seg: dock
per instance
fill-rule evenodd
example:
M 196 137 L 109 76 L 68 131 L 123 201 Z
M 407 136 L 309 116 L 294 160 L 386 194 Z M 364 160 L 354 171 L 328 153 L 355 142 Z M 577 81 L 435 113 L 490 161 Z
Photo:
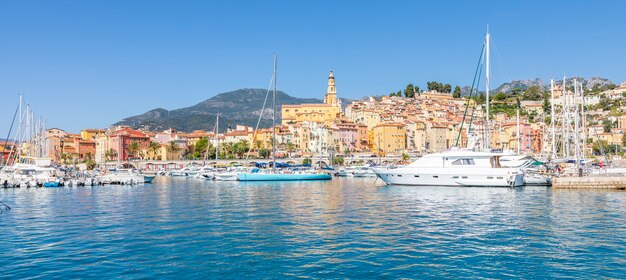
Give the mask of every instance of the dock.
M 552 187 L 555 189 L 591 189 L 614 190 L 626 190 L 626 176 L 619 176 L 615 175 L 613 176 L 596 176 L 574 177 L 563 177 L 553 178 L 552 183 Z

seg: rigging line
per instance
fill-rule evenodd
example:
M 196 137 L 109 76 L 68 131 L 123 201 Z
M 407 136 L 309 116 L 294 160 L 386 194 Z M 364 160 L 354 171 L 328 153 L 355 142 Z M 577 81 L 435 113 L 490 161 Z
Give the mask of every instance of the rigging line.
M 265 98 L 262 109 L 259 116 L 253 135 L 252 141 L 256 141 L 255 140 L 260 123 L 268 98 L 270 92 L 272 87 L 272 84 L 274 80 L 274 76 L 272 75 Z M 254 143 L 250 143 L 247 155 L 246 156 L 246 160 L 248 160 Z
M 10 138 L 11 133 L 15 120 L 16 117 L 18 113 L 19 107 L 19 103 L 15 111 L 10 128 L 4 143 L 3 150 L 3 152 L 5 148 L 6 149 L 8 143 L 8 139 Z M 7 159 L 7 163 L 8 165 L 9 158 L 8 156 Z M 0 160 L 0 164 L 2 160 L 2 158 L 1 157 Z M 15 146 L 14 144 L 12 149 L 12 151 Z
M 16 134 L 16 138 L 20 139 L 16 139 L 19 147 L 22 147 L 22 145 L 26 139 L 27 129 L 25 124 L 23 123 L 29 124 L 27 117 L 29 109 L 29 105 L 27 103 L 26 110 L 23 111 L 25 112 L 20 112 L 20 119 L 18 127 Z M 18 150 L 14 153 L 13 149 L 12 149 L 9 154 L 7 161 L 8 162 L 12 157 L 14 163 L 19 161 L 21 158 L 21 154 Z M 22 99 L 20 99 L 20 103 L 17 108 L 22 104 Z M 15 140 L 14 143 L 15 145 Z
M 477 89 L 479 88 L 480 82 L 482 75 L 482 65 L 484 64 L 481 64 L 480 67 L 478 80 L 478 84 L 476 86 L 476 94 L 474 97 L 474 106 L 472 107 L 472 111 L 470 115 L 470 120 L 468 130 L 468 136 L 471 132 L 471 128 L 472 128 L 474 114 L 477 104 L 477 100 L 479 92 Z M 467 146 L 467 141 L 466 144 Z
M 491 39 L 491 44 L 493 45 L 496 55 L 498 63 L 500 67 L 500 69 L 499 69 L 502 75 L 506 80 L 504 81 L 512 81 L 507 68 L 506 68 L 499 52 L 499 50 L 495 44 L 493 38 L 489 38 Z
M 483 44 L 476 69 L 475 72 L 471 88 L 470 87 L 470 92 L 464 113 L 461 125 L 459 129 L 459 133 L 457 137 L 456 144 L 455 144 L 458 148 L 459 140 L 460 138 L 467 113 L 468 109 L 472 96 L 474 87 L 478 73 L 482 58 L 485 48 L 485 44 Z

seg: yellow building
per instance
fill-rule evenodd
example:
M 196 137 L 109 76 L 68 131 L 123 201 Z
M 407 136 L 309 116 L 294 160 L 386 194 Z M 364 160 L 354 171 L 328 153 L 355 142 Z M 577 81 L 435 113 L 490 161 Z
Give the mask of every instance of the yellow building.
M 107 131 L 103 129 L 85 129 L 80 132 L 80 137 L 84 140 L 95 140 L 101 135 L 105 135 L 103 134 Z
M 360 110 L 353 113 L 353 117 L 351 120 L 357 123 L 364 124 L 368 127 L 367 128 L 371 130 L 374 127 L 379 124 L 382 123 L 381 114 L 382 113 L 377 110 L 369 109 L 362 109 L 364 110 Z
M 406 137 L 405 128 L 404 124 L 396 123 L 384 123 L 376 126 L 372 130 L 374 138 L 372 143 L 374 153 L 379 154 L 383 156 L 388 155 L 399 155 L 405 150 L 406 144 Z
M 251 144 L 251 148 L 254 149 L 260 149 L 264 148 L 267 149 L 271 149 L 272 147 L 272 143 L 273 139 L 272 134 L 272 130 L 271 128 L 267 128 L 265 129 L 260 129 L 255 132 L 257 133 L 254 133 L 253 138 Z
M 300 123 L 305 121 L 312 122 L 323 123 L 327 121 L 333 121 L 341 116 L 341 105 L 336 94 L 335 81 L 332 70 L 331 70 L 329 75 L 327 92 L 324 98 L 324 103 L 320 104 L 282 105 L 281 111 L 282 115 L 282 125 Z
M 177 160 L 181 160 L 185 151 L 184 149 L 180 148 L 174 151 L 168 148 L 168 144 L 162 144 L 156 154 L 155 156 L 152 151 L 145 150 L 144 152 L 148 155 L 154 157 L 158 160 L 165 161 Z

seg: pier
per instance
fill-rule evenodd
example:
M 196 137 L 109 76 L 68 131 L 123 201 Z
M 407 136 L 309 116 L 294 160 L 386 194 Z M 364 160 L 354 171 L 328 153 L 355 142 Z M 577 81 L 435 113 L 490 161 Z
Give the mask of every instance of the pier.
M 616 190 L 626 190 L 626 176 L 598 176 L 576 177 L 563 177 L 553 178 L 552 185 L 553 189 L 593 189 Z
M 240 165 L 247 166 L 253 165 L 258 162 L 268 162 L 272 159 L 221 159 L 217 160 L 213 159 L 207 160 L 171 160 L 167 161 L 151 160 L 133 160 L 121 162 L 123 164 L 130 164 L 132 167 L 143 170 L 164 170 L 177 169 L 192 165 L 200 166 L 204 165 L 215 166 L 213 165 L 226 166 Z M 379 157 L 365 156 L 346 156 L 344 159 L 344 165 L 349 165 L 373 163 L 388 164 L 395 163 L 403 160 L 401 156 L 391 156 Z M 324 166 L 332 165 L 332 159 L 326 155 L 322 157 L 310 157 L 312 166 L 318 166 L 320 163 Z M 282 162 L 290 164 L 301 164 L 306 157 L 293 157 L 291 158 L 276 159 L 277 162 Z M 100 166 L 109 166 L 113 167 L 121 164 L 116 162 L 102 162 Z M 83 170 L 87 167 L 83 164 L 78 164 L 79 169 Z

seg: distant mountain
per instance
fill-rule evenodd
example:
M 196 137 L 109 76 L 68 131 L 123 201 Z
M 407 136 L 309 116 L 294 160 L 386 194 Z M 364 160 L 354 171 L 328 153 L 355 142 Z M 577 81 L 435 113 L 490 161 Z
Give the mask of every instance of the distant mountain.
M 566 85 L 570 86 L 574 85 L 573 84 L 575 78 L 578 82 L 581 82 L 584 88 L 587 89 L 591 90 L 597 87 L 603 87 L 612 85 L 616 85 L 613 82 L 608 79 L 600 77 L 592 77 L 587 80 L 581 77 L 573 77 L 569 78 L 566 78 Z M 563 83 L 562 80 L 555 80 L 555 85 L 560 85 Z M 549 88 L 549 81 L 547 87 Z
M 180 131 L 206 130 L 210 131 L 214 129 L 217 113 L 220 113 L 220 130 L 224 132 L 226 128 L 241 124 L 255 127 L 262 109 L 267 91 L 266 89 L 241 89 L 219 94 L 193 106 L 169 111 L 161 108 L 154 109 L 142 114 L 126 118 L 113 125 L 127 125 L 133 128 L 157 131 L 174 128 Z M 301 98 L 293 97 L 281 91 L 277 91 L 277 123 L 280 123 L 280 109 L 282 104 L 321 103 L 323 100 L 312 98 Z M 270 127 L 272 122 L 271 110 L 272 98 L 271 92 L 261 119 L 260 127 Z M 352 100 L 342 99 L 342 103 L 346 104 Z
M 506 83 L 504 83 L 498 87 L 493 90 L 493 92 L 497 93 L 498 92 L 510 93 L 511 92 L 515 89 L 517 89 L 523 92 L 527 89 L 532 86 L 537 86 L 544 90 L 550 86 L 545 84 L 542 79 L 537 78 L 533 80 L 516 80 Z
M 510 93 L 516 89 L 522 92 L 532 86 L 537 86 L 544 90 L 550 90 L 550 81 L 544 81 L 538 77 L 534 79 L 524 80 L 514 80 L 510 82 L 504 83 L 489 92 L 497 93 L 499 92 Z M 592 77 L 588 79 L 585 79 L 581 77 L 571 77 L 566 79 L 566 85 L 572 86 L 575 79 L 582 84 L 585 89 L 591 90 L 597 87 L 603 87 L 615 84 L 608 79 L 600 77 Z M 468 95 L 470 90 L 469 85 L 461 88 L 462 96 Z M 479 93 L 484 93 L 485 88 L 482 82 L 479 89 Z M 564 82 L 561 80 L 555 80 L 555 85 L 560 85 Z

